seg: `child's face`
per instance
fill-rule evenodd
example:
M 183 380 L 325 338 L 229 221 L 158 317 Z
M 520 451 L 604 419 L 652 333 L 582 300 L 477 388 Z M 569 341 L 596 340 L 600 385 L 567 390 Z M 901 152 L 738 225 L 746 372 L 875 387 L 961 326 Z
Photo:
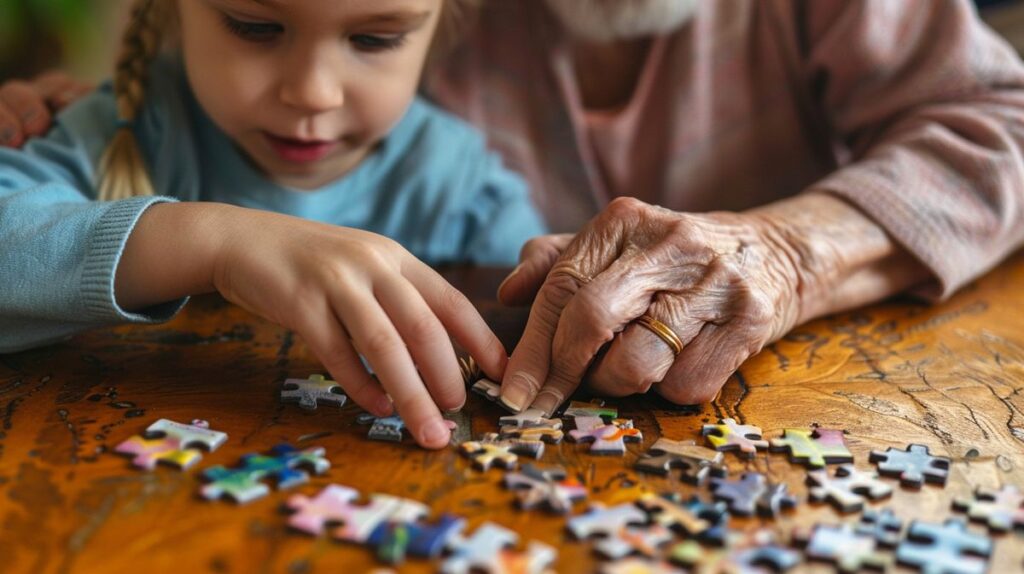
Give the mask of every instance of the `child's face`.
M 319 187 L 346 174 L 361 161 L 401 118 L 416 93 L 422 69 L 439 19 L 443 0 L 180 0 L 179 4 L 182 46 L 188 78 L 197 99 L 218 127 L 234 140 L 260 169 L 280 184 L 303 188 Z

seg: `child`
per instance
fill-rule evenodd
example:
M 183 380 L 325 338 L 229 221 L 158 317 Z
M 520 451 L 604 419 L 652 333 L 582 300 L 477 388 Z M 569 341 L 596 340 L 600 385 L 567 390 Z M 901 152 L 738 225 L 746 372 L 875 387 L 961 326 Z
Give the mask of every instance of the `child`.
M 29 142 L 22 151 L 0 150 L 0 352 L 9 352 L 55 340 L 84 329 L 121 322 L 156 323 L 171 319 L 190 294 L 218 291 L 228 300 L 299 333 L 352 399 L 378 416 L 397 410 L 420 445 L 440 449 L 451 438 L 438 409 L 458 409 L 466 397 L 448 332 L 472 354 L 487 374 L 499 381 L 507 353 L 470 303 L 423 262 L 513 263 L 524 240 L 544 231 L 519 178 L 503 170 L 474 131 L 414 97 L 437 27 L 467 0 L 300 0 L 136 0 L 114 81 L 65 111 L 47 137 Z M 358 358 L 363 354 L 380 380 L 371 379 Z

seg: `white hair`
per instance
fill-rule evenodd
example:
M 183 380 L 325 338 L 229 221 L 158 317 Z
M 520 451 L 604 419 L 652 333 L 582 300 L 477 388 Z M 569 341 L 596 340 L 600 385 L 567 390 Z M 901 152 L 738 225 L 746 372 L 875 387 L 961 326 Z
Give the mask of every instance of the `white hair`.
M 570 32 L 584 40 L 603 42 L 620 39 L 629 39 L 670 34 L 689 21 L 696 11 L 699 0 L 546 0 L 548 6 Z

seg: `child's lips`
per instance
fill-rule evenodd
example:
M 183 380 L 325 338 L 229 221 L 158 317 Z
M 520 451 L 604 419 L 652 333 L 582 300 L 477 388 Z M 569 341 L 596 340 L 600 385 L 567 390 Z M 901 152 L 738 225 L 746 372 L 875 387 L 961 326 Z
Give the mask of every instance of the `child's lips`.
M 267 132 L 263 133 L 271 147 L 283 160 L 294 163 L 312 163 L 323 159 L 340 146 L 338 140 L 302 140 L 283 137 Z

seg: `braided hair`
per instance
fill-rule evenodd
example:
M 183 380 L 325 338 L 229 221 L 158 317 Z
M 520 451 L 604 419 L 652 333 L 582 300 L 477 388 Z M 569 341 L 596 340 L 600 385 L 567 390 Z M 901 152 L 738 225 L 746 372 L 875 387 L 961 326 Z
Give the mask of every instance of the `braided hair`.
M 153 59 L 158 55 L 162 41 L 162 29 L 165 24 L 167 0 L 134 0 L 128 24 L 123 36 L 120 54 L 116 65 L 113 83 L 118 117 L 117 131 L 101 159 L 100 167 L 99 200 L 110 201 L 136 196 L 153 195 L 153 187 L 133 130 L 134 123 L 143 105 L 148 69 Z

